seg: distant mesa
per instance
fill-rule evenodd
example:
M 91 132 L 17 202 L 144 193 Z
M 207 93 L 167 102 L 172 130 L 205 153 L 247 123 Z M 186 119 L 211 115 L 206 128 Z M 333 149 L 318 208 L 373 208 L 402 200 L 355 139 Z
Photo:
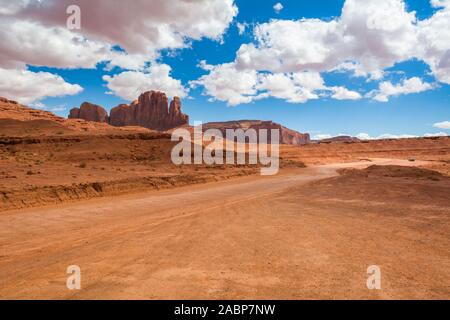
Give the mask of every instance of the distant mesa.
M 360 142 L 361 140 L 355 137 L 342 135 L 344 136 L 339 136 L 325 139 L 319 140 L 318 143 L 351 143 Z
M 288 145 L 304 145 L 309 144 L 311 140 L 310 135 L 306 133 L 304 134 L 298 132 L 287 128 L 279 124 L 272 121 L 250 120 L 239 120 L 241 121 L 220 122 L 216 122 L 208 123 L 203 125 L 203 130 L 213 129 L 217 129 L 221 131 L 224 136 L 226 135 L 226 129 L 241 129 L 245 130 L 252 129 L 259 133 L 260 129 L 267 129 L 269 134 L 271 129 L 276 129 L 280 130 L 280 143 Z M 267 139 L 270 140 L 270 135 Z
M 169 107 L 168 99 L 165 93 L 156 91 L 149 91 L 140 95 L 139 99 L 129 104 L 122 104 L 112 109 L 109 118 L 106 111 L 103 107 L 88 103 L 83 103 L 80 108 L 75 108 L 70 111 L 69 119 L 80 119 L 97 122 L 104 122 L 116 127 L 133 126 L 138 126 L 154 130 L 162 131 L 166 131 L 189 123 L 189 117 L 181 112 L 181 102 L 178 97 L 174 97 Z

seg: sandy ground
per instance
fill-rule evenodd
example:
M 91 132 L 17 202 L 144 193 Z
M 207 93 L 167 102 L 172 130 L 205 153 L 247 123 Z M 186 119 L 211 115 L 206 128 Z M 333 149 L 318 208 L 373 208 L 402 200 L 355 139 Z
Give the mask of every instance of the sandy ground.
M 450 211 L 448 205 L 427 197 L 422 204 L 398 202 L 393 199 L 383 202 L 383 192 L 373 201 L 342 198 L 339 194 L 323 197 L 323 187 L 313 185 L 321 179 L 336 177 L 336 169 L 351 167 L 366 167 L 368 162 L 285 170 L 275 177 L 252 176 L 224 182 L 210 183 L 168 190 L 64 204 L 52 207 L 28 209 L 0 213 L 0 298 L 105 299 L 339 299 L 355 298 L 370 299 L 450 298 L 450 253 Z M 81 266 L 82 288 L 79 292 L 66 289 L 66 268 L 71 265 Z M 371 291 L 366 288 L 367 268 L 370 264 L 380 266 L 382 273 L 382 290 Z M 412 165 L 406 160 L 378 160 L 371 163 L 382 164 Z

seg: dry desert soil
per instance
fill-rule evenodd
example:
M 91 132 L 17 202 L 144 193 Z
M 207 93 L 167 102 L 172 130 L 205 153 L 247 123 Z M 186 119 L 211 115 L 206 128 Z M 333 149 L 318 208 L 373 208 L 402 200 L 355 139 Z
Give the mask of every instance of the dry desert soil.
M 357 163 L 285 170 L 282 174 L 268 178 L 253 176 L 225 182 L 209 183 L 169 190 L 85 201 L 43 208 L 4 212 L 0 216 L 0 233 L 1 253 L 0 268 L 1 298 L 68 299 L 339 299 L 357 298 L 378 299 L 449 298 L 450 242 L 450 213 L 449 206 L 450 178 L 425 170 L 399 166 L 407 162 L 383 160 L 366 170 L 345 170 L 336 176 L 336 170 L 351 167 L 366 167 L 366 163 Z M 82 271 L 82 290 L 70 292 L 66 287 L 68 265 L 79 265 Z M 382 269 L 382 290 L 371 291 L 366 288 L 367 268 L 376 264 Z
M 303 147 L 283 146 L 281 150 L 282 168 L 277 176 L 261 177 L 256 166 L 173 166 L 169 159 L 172 143 L 169 135 L 136 128 L 114 128 L 104 125 L 53 118 L 48 114 L 29 115 L 18 105 L 4 107 L 0 104 L 0 249 L 0 299 L 354 299 L 450 299 L 450 138 L 417 139 L 308 145 Z M 71 264 L 81 267 L 81 290 L 70 291 L 66 286 L 67 269 Z M 378 265 L 381 271 L 381 290 L 367 290 L 367 267 Z

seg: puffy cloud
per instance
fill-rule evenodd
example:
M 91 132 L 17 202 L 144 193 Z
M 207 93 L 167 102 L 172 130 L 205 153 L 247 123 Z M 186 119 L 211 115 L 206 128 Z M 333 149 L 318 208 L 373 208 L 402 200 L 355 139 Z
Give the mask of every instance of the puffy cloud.
M 65 27 L 67 18 L 66 10 L 69 5 L 78 5 L 81 9 L 81 33 L 88 38 L 97 39 L 115 45 L 119 45 L 131 54 L 150 54 L 162 49 L 173 49 L 185 47 L 188 39 L 197 40 L 202 38 L 219 39 L 237 14 L 238 10 L 234 4 L 233 0 L 151 0 L 134 0 L 132 5 L 125 1 L 98 0 L 94 1 L 88 0 L 45 0 L 41 2 L 29 1 L 20 10 L 16 10 L 15 15 L 19 20 L 39 21 L 48 26 Z M 10 0 L 1 0 L 2 5 Z
M 319 72 L 299 72 L 297 73 L 293 73 L 292 76 L 294 82 L 298 85 L 311 90 L 315 90 L 326 89 L 325 84 L 323 79 Z
M 337 25 L 336 21 L 326 22 L 314 19 L 296 21 L 286 20 L 276 20 L 256 26 L 254 32 L 257 44 L 245 44 L 241 46 L 237 53 L 236 61 L 237 65 L 240 69 L 246 69 L 265 70 L 273 72 L 298 72 L 308 70 L 322 71 L 327 63 L 330 56 L 330 50 L 327 45 L 333 46 L 336 41 L 336 31 Z
M 351 91 L 343 87 L 335 87 L 329 88 L 325 86 L 324 81 L 320 73 L 316 72 L 281 73 L 259 72 L 249 69 L 239 70 L 235 64 L 231 63 L 214 66 L 206 64 L 206 61 L 200 61 L 200 67 L 210 72 L 199 79 L 195 81 L 191 81 L 191 86 L 195 87 L 200 86 L 204 86 L 206 94 L 213 97 L 212 99 L 226 102 L 232 106 L 249 103 L 253 101 L 271 97 L 285 100 L 290 103 L 304 103 L 310 100 L 318 99 L 321 95 L 326 96 L 332 93 L 332 97 L 339 99 L 351 99 L 353 100 L 361 98 L 359 93 Z
M 142 54 L 127 54 L 126 52 L 114 50 L 113 46 L 106 42 L 90 40 L 81 34 L 72 32 L 64 27 L 48 27 L 38 22 L 22 21 L 9 18 L 0 19 L 0 66 L 9 68 L 13 67 L 22 68 L 27 64 L 38 66 L 44 66 L 60 68 L 95 68 L 97 64 L 102 61 L 109 61 L 109 67 L 118 66 L 125 69 L 131 69 L 135 70 L 143 68 L 146 62 L 156 57 Z
M 281 12 L 283 10 L 284 6 L 280 3 L 279 2 L 277 3 L 273 6 L 273 8 L 277 14 Z
M 333 91 L 333 95 L 331 97 L 338 100 L 358 100 L 362 98 L 361 94 L 355 91 L 348 90 L 347 88 L 343 87 L 332 87 L 331 90 Z
M 108 60 L 109 61 L 105 69 L 107 70 L 111 70 L 115 67 L 119 67 L 123 69 L 132 70 L 143 70 L 148 63 L 149 56 L 138 54 L 129 54 L 122 52 L 114 51 L 109 54 Z
M 210 73 L 195 81 L 191 81 L 191 86 L 195 87 L 200 85 L 204 87 L 207 95 L 212 96 L 214 100 L 225 101 L 230 105 L 235 105 L 252 102 L 257 94 L 256 86 L 258 82 L 258 77 L 257 72 L 253 70 L 241 71 L 237 70 L 232 63 L 215 66 L 207 65 L 204 61 L 202 64 L 203 68 L 210 71 Z
M 433 126 L 433 127 L 441 129 L 446 129 L 450 130 L 450 121 L 442 121 L 444 122 L 435 123 Z
M 107 59 L 111 47 L 105 43 L 93 42 L 86 39 L 81 35 L 72 32 L 65 28 L 56 27 L 50 28 L 39 23 L 28 21 L 23 21 L 7 18 L 0 20 L 0 66 L 23 66 L 28 64 L 39 66 L 45 66 L 65 68 L 94 68 L 98 62 Z
M 408 12 L 404 0 L 346 0 L 340 17 L 330 20 L 311 19 L 289 20 L 274 19 L 266 23 L 258 24 L 254 29 L 254 42 L 241 45 L 233 63 L 235 68 L 244 72 L 269 72 L 288 86 L 283 89 L 271 90 L 275 96 L 283 96 L 289 101 L 301 101 L 299 93 L 286 78 L 277 74 L 294 74 L 306 71 L 319 73 L 335 71 L 352 71 L 354 75 L 378 81 L 384 77 L 385 69 L 393 66 L 397 63 L 419 58 L 428 64 L 437 80 L 450 84 L 450 32 L 450 0 L 432 0 L 432 5 L 438 9 L 433 16 L 428 19 L 420 21 L 416 18 L 415 12 Z M 432 88 L 430 84 L 424 83 L 419 78 L 412 78 L 399 85 L 394 85 L 389 82 L 382 82 L 376 100 L 387 101 L 390 96 L 421 92 Z M 334 91 L 332 97 L 338 99 L 358 99 L 362 98 L 360 93 L 337 87 L 328 89 Z M 265 77 L 269 80 L 274 78 L 270 76 Z
M 395 85 L 388 81 L 383 82 L 379 84 L 379 89 L 368 94 L 372 96 L 374 100 L 381 102 L 388 102 L 390 96 L 397 96 L 407 94 L 424 92 L 433 88 L 433 85 L 428 83 L 424 83 L 421 79 L 417 77 L 412 78 L 403 80 L 400 84 Z
M 170 77 L 171 67 L 165 64 L 154 64 L 148 68 L 145 72 L 137 71 L 126 71 L 114 76 L 105 75 L 103 78 L 107 83 L 107 87 L 112 91 L 109 92 L 129 101 L 134 100 L 143 92 L 151 90 L 157 90 L 165 92 L 170 97 L 178 96 L 182 98 L 187 95 L 187 89 L 183 87 L 181 81 Z
M 46 72 L 32 72 L 28 70 L 4 69 L 0 67 L 0 92 L 2 96 L 10 99 L 19 101 L 20 103 L 29 104 L 47 97 L 59 97 L 67 95 L 74 95 L 79 93 L 84 89 L 76 84 L 67 83 L 64 79 L 57 75 Z
M 356 63 L 361 74 L 379 74 L 383 69 L 412 56 L 417 43 L 415 24 L 416 19 L 414 13 L 406 12 L 404 2 L 400 0 L 370 0 L 366 1 L 352 0 L 347 0 L 344 5 L 341 17 L 335 20 L 325 21 L 317 19 L 285 20 L 275 20 L 258 25 L 255 29 L 256 44 L 246 44 L 241 47 L 237 54 L 238 65 L 243 68 L 251 68 L 261 70 L 267 69 L 274 72 L 296 72 L 306 70 L 327 71 L 349 61 Z
M 414 12 L 407 12 L 405 3 L 401 0 L 371 0 L 367 1 L 353 0 L 346 0 L 339 23 L 339 30 L 342 32 L 341 45 L 339 49 L 344 50 L 339 53 L 333 52 L 334 60 L 338 64 L 346 61 L 354 61 L 359 64 L 360 72 L 364 72 L 368 74 L 379 74 L 384 69 L 393 65 L 397 62 L 410 59 L 413 55 L 417 46 L 416 27 L 415 29 L 416 18 Z
M 277 74 L 264 74 L 260 76 L 260 84 L 258 85 L 258 89 L 267 92 L 266 95 L 277 98 L 285 100 L 290 103 L 304 103 L 312 99 L 318 99 L 318 95 L 310 88 L 303 87 L 292 74 L 285 74 L 279 73 Z
M 450 33 L 447 31 L 450 30 L 450 1 L 433 1 L 435 6 L 443 6 L 444 9 L 437 11 L 433 16 L 426 20 L 418 22 L 418 36 L 420 45 L 418 48 L 419 52 L 418 57 L 426 62 L 430 67 L 433 73 L 440 82 L 450 84 Z

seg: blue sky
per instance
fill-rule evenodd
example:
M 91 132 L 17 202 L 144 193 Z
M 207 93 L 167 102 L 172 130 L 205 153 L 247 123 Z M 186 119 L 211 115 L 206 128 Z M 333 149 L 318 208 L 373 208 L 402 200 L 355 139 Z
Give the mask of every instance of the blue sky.
M 351 70 L 320 70 L 320 74 L 327 88 L 343 87 L 350 91 L 359 93 L 360 99 L 333 99 L 330 94 L 321 94 L 322 90 L 314 91 L 320 97 L 309 99 L 303 103 L 292 103 L 286 98 L 277 98 L 275 94 L 270 94 L 265 98 L 252 98 L 251 102 L 230 105 L 229 101 L 224 101 L 211 95 L 204 83 L 195 87 L 190 86 L 191 82 L 209 74 L 211 70 L 199 67 L 200 62 L 204 61 L 210 66 L 218 66 L 236 61 L 238 51 L 243 44 L 257 44 L 253 28 L 264 23 L 270 24 L 274 21 L 298 21 L 302 19 L 319 19 L 325 22 L 333 21 L 341 16 L 345 0 L 320 0 L 312 1 L 280 0 L 283 8 L 278 14 L 273 6 L 279 1 L 252 1 L 238 0 L 233 3 L 240 11 L 225 28 L 220 40 L 204 37 L 199 40 L 186 39 L 185 48 L 159 50 L 157 56 L 149 60 L 149 64 L 163 64 L 171 67 L 170 77 L 180 81 L 182 86 L 188 91 L 183 100 L 183 110 L 190 115 L 191 122 L 198 121 L 206 122 L 245 119 L 272 120 L 301 132 L 308 132 L 317 137 L 332 136 L 342 134 L 357 135 L 363 133 L 376 137 L 386 134 L 399 135 L 422 135 L 440 133 L 450 133 L 448 126 L 433 127 L 434 124 L 450 121 L 450 89 L 445 80 L 448 75 L 440 73 L 440 78 L 436 77 L 437 72 L 431 65 L 420 58 L 404 55 L 408 58 L 395 58 L 392 66 L 382 67 L 383 76 L 372 80 L 370 75 L 356 77 Z M 108 71 L 107 62 L 98 62 L 96 68 L 66 68 L 47 66 L 38 66 L 22 61 L 27 64 L 27 69 L 33 73 L 44 72 L 60 76 L 65 82 L 81 86 L 84 90 L 77 94 L 60 97 L 47 97 L 33 101 L 32 105 L 44 106 L 60 115 L 66 116 L 70 108 L 77 106 L 86 101 L 102 105 L 108 110 L 120 103 L 129 101 L 111 91 L 103 77 L 107 75 L 113 77 L 125 72 L 125 68 L 115 67 Z M 380 83 L 389 82 L 394 86 L 406 85 L 403 81 L 418 77 L 423 91 L 395 94 L 388 97 L 388 101 L 380 101 L 369 95 L 380 88 Z M 442 6 L 434 7 L 426 0 L 406 0 L 406 13 L 414 11 L 418 21 L 430 19 L 439 11 L 450 10 Z M 247 25 L 244 32 L 239 32 L 238 23 Z M 302 40 L 293 33 L 292 38 L 293 42 Z M 267 70 L 257 70 L 262 76 Z M 290 69 L 281 71 L 289 74 Z

